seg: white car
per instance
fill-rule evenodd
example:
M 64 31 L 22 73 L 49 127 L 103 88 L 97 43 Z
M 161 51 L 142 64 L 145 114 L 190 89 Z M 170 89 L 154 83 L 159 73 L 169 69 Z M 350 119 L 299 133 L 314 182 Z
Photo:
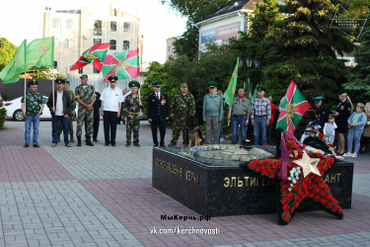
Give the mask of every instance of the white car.
M 15 120 L 16 121 L 20 121 L 24 120 L 22 113 L 21 104 L 21 100 L 22 96 L 11 101 L 4 101 L 3 103 L 7 112 L 7 118 L 11 118 Z M 42 119 L 51 119 L 51 116 L 49 108 L 46 106 L 47 100 L 48 102 L 48 97 L 44 96 L 43 97 L 45 105 L 43 110 L 43 114 L 39 117 Z

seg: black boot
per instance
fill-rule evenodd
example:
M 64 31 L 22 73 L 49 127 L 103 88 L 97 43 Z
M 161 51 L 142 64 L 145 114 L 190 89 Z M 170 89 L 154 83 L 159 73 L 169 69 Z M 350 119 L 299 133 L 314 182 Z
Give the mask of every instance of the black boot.
M 78 142 L 77 145 L 77 146 L 81 146 L 81 137 L 77 137 Z
M 91 141 L 91 137 L 87 137 L 86 140 L 86 145 L 90 146 L 94 146 L 94 145 Z

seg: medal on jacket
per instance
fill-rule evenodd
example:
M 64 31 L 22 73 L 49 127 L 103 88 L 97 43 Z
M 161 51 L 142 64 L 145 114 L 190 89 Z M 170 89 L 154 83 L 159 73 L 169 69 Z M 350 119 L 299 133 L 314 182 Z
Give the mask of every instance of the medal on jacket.
M 161 105 L 164 105 L 166 102 L 165 98 L 164 100 L 164 95 L 162 95 Z

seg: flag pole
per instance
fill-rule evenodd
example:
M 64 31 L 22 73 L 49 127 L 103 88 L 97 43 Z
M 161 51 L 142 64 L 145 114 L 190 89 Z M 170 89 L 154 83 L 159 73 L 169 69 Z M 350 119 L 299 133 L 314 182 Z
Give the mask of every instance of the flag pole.
M 139 23 L 138 20 L 139 20 L 137 17 L 137 23 L 136 27 L 137 31 L 136 39 L 137 43 L 137 52 L 139 49 L 139 43 L 138 28 Z M 138 78 L 140 86 L 141 84 L 140 69 L 140 56 L 139 58 L 139 65 L 138 63 L 139 69 L 139 73 Z M 138 93 L 138 97 L 139 103 L 141 102 L 140 95 L 140 89 L 139 87 Z M 138 57 L 139 55 L 139 51 L 137 55 Z
M 26 113 L 26 77 L 27 71 L 25 71 L 24 80 L 24 103 L 25 109 L 24 109 Z
M 53 109 L 55 106 L 55 100 L 54 85 L 54 70 L 53 68 L 53 72 L 52 75 L 53 73 L 52 85 L 52 89 L 53 103 Z

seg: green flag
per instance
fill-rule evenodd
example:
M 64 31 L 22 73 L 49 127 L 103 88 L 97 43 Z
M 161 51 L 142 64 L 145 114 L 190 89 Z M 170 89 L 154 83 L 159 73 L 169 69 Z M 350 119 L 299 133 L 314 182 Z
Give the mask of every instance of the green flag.
M 226 104 L 229 105 L 230 109 L 232 109 L 232 105 L 235 93 L 235 91 L 237 83 L 238 72 L 239 58 L 237 58 L 237 62 L 231 78 L 230 83 L 226 91 L 223 96 L 224 99 Z
M 2 85 L 3 84 L 13 83 L 19 81 L 20 77 L 19 76 L 20 74 L 25 72 L 26 70 L 26 38 L 22 43 L 12 59 L 5 67 L 0 73 L 0 77 L 3 81 Z
M 36 39 L 29 43 L 27 47 L 26 66 L 26 70 L 30 69 L 33 67 L 41 68 L 39 67 L 43 66 L 47 66 L 54 67 L 54 37 L 47 37 L 49 38 L 37 39 Z

